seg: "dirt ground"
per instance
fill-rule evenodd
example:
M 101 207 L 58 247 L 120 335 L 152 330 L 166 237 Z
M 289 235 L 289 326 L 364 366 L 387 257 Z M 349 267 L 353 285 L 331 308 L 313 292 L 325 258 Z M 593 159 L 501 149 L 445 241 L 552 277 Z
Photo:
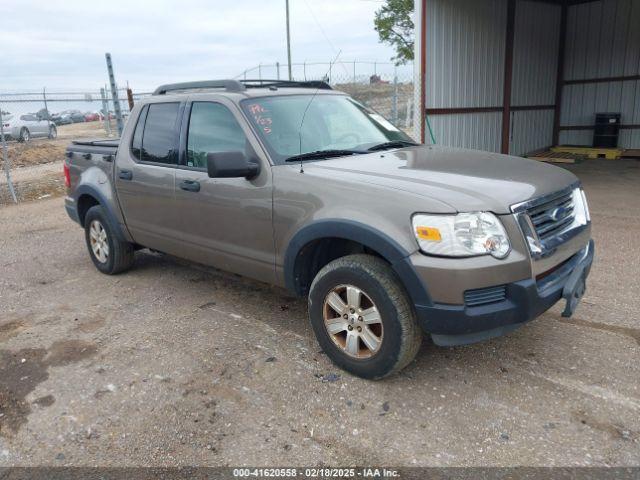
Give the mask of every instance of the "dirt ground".
M 586 296 L 573 319 L 562 319 L 559 306 L 508 336 L 472 346 L 440 349 L 425 339 L 417 360 L 398 375 L 380 382 L 362 381 L 335 368 L 320 351 L 306 317 L 306 303 L 269 286 L 165 256 L 139 251 L 133 271 L 112 278 L 96 272 L 86 252 L 82 230 L 66 218 L 60 197 L 0 208 L 0 465 L 170 466 L 179 465 L 387 465 L 391 466 L 638 465 L 640 457 L 640 260 L 638 253 L 640 229 L 640 161 L 593 161 L 570 167 L 583 179 L 591 206 L 597 250 Z

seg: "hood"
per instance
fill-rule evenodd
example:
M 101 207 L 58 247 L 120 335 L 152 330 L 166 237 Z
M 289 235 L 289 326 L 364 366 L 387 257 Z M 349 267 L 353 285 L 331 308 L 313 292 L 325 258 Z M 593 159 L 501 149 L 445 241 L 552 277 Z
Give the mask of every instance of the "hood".
M 326 160 L 305 165 L 305 170 L 318 169 L 329 174 L 341 172 L 350 176 L 354 180 L 406 191 L 448 204 L 454 210 L 459 212 L 480 211 L 489 211 L 499 214 L 509 213 L 512 205 L 558 191 L 577 182 L 577 177 L 566 170 L 534 160 L 473 150 L 421 145 L 404 149 Z

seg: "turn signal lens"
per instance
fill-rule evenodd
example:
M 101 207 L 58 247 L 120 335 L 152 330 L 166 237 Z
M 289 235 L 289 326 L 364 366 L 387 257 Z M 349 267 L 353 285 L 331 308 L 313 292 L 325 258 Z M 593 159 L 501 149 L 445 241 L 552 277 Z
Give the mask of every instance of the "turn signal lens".
M 440 231 L 436 228 L 431 227 L 417 226 L 416 231 L 417 237 L 422 240 L 437 242 L 441 242 L 442 238 Z

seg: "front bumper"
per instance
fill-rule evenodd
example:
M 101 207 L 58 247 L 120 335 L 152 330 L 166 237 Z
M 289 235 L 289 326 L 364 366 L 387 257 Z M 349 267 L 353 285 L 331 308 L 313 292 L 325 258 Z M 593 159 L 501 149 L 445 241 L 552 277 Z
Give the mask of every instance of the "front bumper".
M 506 300 L 479 306 L 471 307 L 460 305 L 439 304 L 415 306 L 418 319 L 423 329 L 430 334 L 436 344 L 446 346 L 474 343 L 504 334 L 515 329 L 539 316 L 563 298 L 563 292 L 574 271 L 580 270 L 585 279 L 588 275 L 594 258 L 594 243 L 591 239 L 588 244 L 554 271 L 540 280 L 528 279 L 506 284 Z

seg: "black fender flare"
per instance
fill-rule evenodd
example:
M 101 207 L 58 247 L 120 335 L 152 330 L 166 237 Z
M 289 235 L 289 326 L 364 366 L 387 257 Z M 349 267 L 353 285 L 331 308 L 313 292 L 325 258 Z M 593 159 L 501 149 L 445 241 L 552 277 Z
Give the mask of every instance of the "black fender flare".
M 340 219 L 323 219 L 307 225 L 299 230 L 292 238 L 285 253 L 284 266 L 284 278 L 286 288 L 297 295 L 301 294 L 297 286 L 295 269 L 296 261 L 301 250 L 310 242 L 324 238 L 339 238 L 356 242 L 379 253 L 391 266 L 402 282 L 414 305 L 433 305 L 426 286 L 417 274 L 408 257 L 412 254 L 392 238 L 386 234 L 363 223 Z
M 122 241 L 128 241 L 121 228 L 120 224 L 111 204 L 98 189 L 88 184 L 78 186 L 74 193 L 74 199 L 76 208 L 77 209 L 79 199 L 84 195 L 88 195 L 94 198 L 103 208 L 113 232 L 114 232 L 117 238 Z M 79 211 L 78 214 L 79 219 Z

